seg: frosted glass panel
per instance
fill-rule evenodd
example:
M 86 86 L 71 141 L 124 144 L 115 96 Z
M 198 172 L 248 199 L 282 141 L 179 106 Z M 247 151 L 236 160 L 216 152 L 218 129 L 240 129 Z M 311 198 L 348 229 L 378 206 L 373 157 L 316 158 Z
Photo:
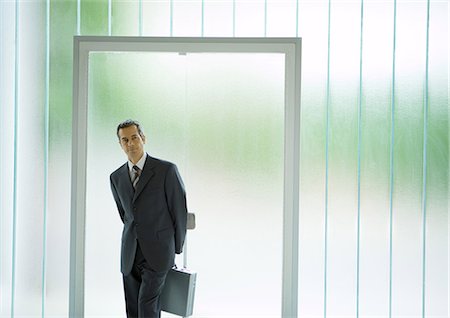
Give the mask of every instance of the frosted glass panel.
M 170 36 L 171 24 L 171 5 L 169 1 L 142 1 L 142 13 L 143 19 L 142 23 L 143 35 L 148 36 Z M 130 19 L 126 19 L 126 24 L 130 23 Z M 135 12 L 138 13 L 138 8 L 135 8 Z M 136 16 L 135 21 L 140 20 Z M 128 2 L 126 7 L 129 7 Z
M 125 2 L 121 0 L 111 0 L 111 31 L 112 35 L 139 35 L 139 1 L 129 1 Z M 144 1 L 142 3 L 143 12 L 144 12 L 145 4 L 150 2 Z
M 14 59 L 15 52 L 14 39 L 14 34 L 11 32 L 6 32 L 7 26 L 15 23 L 14 7 L 13 3 L 0 2 L 0 70 L 0 152 L 0 291 L 0 317 L 10 317 L 11 308 L 12 273 L 13 269 L 12 260 L 12 254 L 13 228 L 12 230 L 14 191 L 14 92 L 14 80 L 15 76 Z
M 116 124 L 127 118 L 137 118 L 143 124 L 147 138 L 146 150 L 150 155 L 172 161 L 178 165 L 187 190 L 189 210 L 197 215 L 197 229 L 188 232 L 188 266 L 198 272 L 194 317 L 279 317 L 281 313 L 284 127 L 284 54 L 196 54 L 156 53 L 91 53 L 89 67 L 88 168 L 86 223 L 86 276 L 85 311 L 88 318 L 96 315 L 121 316 L 124 312 L 123 295 L 119 262 L 121 223 L 110 193 L 109 174 L 126 160 L 115 135 Z
M 398 37 L 396 51 L 396 106 L 394 114 L 395 118 L 394 182 L 393 221 L 393 250 L 392 269 L 393 273 L 392 288 L 392 314 L 397 315 L 411 316 L 420 314 L 423 308 L 422 297 L 422 259 L 423 247 L 422 217 L 423 161 L 423 140 L 424 136 L 423 127 L 424 88 L 426 45 L 426 29 L 420 26 L 426 25 L 426 1 L 422 1 L 415 3 L 400 3 L 397 10 L 397 27 Z M 411 77 L 412 71 L 420 76 Z
M 265 4 L 264 0 L 257 0 L 253 1 L 235 1 L 235 12 L 234 16 L 235 28 L 235 36 L 240 37 L 260 37 L 264 36 L 265 32 L 266 17 L 265 10 Z
M 442 66 L 448 64 L 448 41 L 438 41 L 438 29 L 448 38 L 448 4 L 431 2 L 429 40 L 427 47 L 427 1 L 358 2 L 340 1 L 299 3 L 299 33 L 304 44 L 302 75 L 301 175 L 300 206 L 299 317 L 335 317 L 391 317 L 448 316 L 448 144 L 448 69 Z M 326 144 L 327 128 L 330 140 Z
M 70 205 L 71 169 L 71 126 L 72 114 L 71 110 L 72 104 L 69 96 L 72 96 L 72 74 L 71 70 L 73 49 L 73 36 L 77 29 L 77 3 L 73 1 L 51 1 L 49 50 L 51 54 L 49 72 L 49 114 L 49 152 L 48 175 L 48 201 L 47 242 L 46 269 L 47 277 L 46 281 L 47 293 L 45 297 L 45 314 L 49 316 L 67 316 L 69 305 L 69 287 Z
M 81 1 L 80 6 L 80 29 L 81 34 L 88 35 L 108 35 L 108 1 Z
M 325 119 L 326 101 L 327 55 L 327 31 L 327 4 L 321 1 L 301 3 L 300 9 L 299 32 L 309 45 L 302 52 L 302 107 L 300 131 L 300 203 L 299 208 L 300 214 L 299 229 L 299 292 L 298 309 L 300 317 L 323 317 L 324 301 L 324 231 L 325 149 Z
M 172 0 L 171 19 L 172 34 L 170 34 L 174 36 L 201 36 L 202 23 L 202 1 L 198 0 L 192 0 L 188 2 L 180 0 Z
M 361 160 L 360 164 L 361 174 L 360 182 L 361 187 L 360 206 L 361 217 L 360 240 L 360 272 L 359 311 L 362 316 L 389 316 L 389 272 L 390 268 L 389 245 L 389 193 L 390 125 L 392 74 L 393 29 L 391 24 L 379 24 L 381 14 L 389 21 L 393 21 L 393 5 L 389 2 L 367 3 L 364 9 L 364 16 L 362 58 L 363 64 L 362 81 L 361 118 Z
M 331 35 L 330 50 L 333 54 L 330 59 L 329 73 L 330 77 L 329 106 L 329 130 L 328 151 L 329 157 L 328 168 L 328 193 L 327 202 L 328 214 L 327 241 L 328 245 L 327 254 L 327 277 L 326 312 L 331 316 L 351 316 L 355 313 L 357 296 L 357 212 L 357 153 L 359 73 L 359 34 L 360 8 L 359 3 L 347 3 L 333 9 L 331 19 L 333 27 Z
M 23 7 L 18 7 L 13 3 L 2 3 L 0 5 L 0 168 L 0 317 L 40 315 L 42 306 L 42 285 L 43 213 L 43 182 L 44 162 L 42 157 L 43 147 L 43 140 L 40 127 L 35 122 L 42 122 L 43 114 L 42 109 L 44 98 L 43 90 L 45 86 L 44 66 L 42 60 L 45 50 L 41 42 L 43 34 L 40 30 L 43 25 L 42 14 L 42 3 L 35 2 Z M 9 27 L 12 23 L 18 26 L 22 32 L 14 34 Z M 26 43 L 33 48 L 33 52 L 22 48 L 18 43 Z
M 266 22 L 266 36 L 271 37 L 295 37 L 297 33 L 296 34 L 297 20 L 297 8 L 300 1 L 292 0 L 286 0 L 282 1 L 266 1 L 266 9 L 267 13 Z
M 233 2 L 215 1 L 208 1 L 204 3 L 204 36 L 208 36 L 212 37 L 217 36 L 233 36 Z
M 425 299 L 427 315 L 443 316 L 449 313 L 449 300 L 448 285 L 449 280 L 448 261 L 449 257 L 448 240 L 448 213 L 449 209 L 448 202 L 449 194 L 448 190 L 449 142 L 448 112 L 449 108 L 448 90 L 449 74 L 448 69 L 449 41 L 442 41 L 439 37 L 449 39 L 448 19 L 449 3 L 443 3 L 434 2 L 430 7 L 430 14 L 433 18 L 430 22 L 430 35 L 428 51 L 429 65 L 429 94 L 427 152 L 427 164 L 428 168 L 427 179 L 427 202 L 426 209 L 427 215 L 426 240 L 427 244 L 426 255 L 426 289 Z

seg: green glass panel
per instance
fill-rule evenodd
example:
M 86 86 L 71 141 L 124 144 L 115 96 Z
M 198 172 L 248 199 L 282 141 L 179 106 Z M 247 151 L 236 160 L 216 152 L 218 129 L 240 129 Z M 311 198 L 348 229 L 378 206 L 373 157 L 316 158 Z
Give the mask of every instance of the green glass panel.
M 80 31 L 81 35 L 108 35 L 108 0 L 81 0 L 80 7 Z
M 69 305 L 69 274 L 70 210 L 71 164 L 72 81 L 73 57 L 73 37 L 76 33 L 77 27 L 77 2 L 73 0 L 51 0 L 50 5 L 50 41 L 49 45 L 50 51 L 50 70 L 49 109 L 50 115 L 49 132 L 48 195 L 47 257 L 46 261 L 47 267 L 47 277 L 46 316 L 67 316 Z
M 139 1 L 134 1 L 112 0 L 111 3 L 111 29 L 112 35 L 117 36 L 134 36 L 138 35 L 139 29 Z M 149 3 L 154 3 L 147 1 L 143 1 L 143 5 Z M 146 19 L 147 21 L 147 17 L 145 14 Z

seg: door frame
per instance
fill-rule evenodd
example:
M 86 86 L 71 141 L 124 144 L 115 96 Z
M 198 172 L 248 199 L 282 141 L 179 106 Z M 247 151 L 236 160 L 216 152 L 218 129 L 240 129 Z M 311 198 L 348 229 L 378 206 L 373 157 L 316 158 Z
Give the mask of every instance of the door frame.
M 87 143 L 88 96 L 88 75 L 89 53 L 94 52 L 156 52 L 209 53 L 281 53 L 285 56 L 284 172 L 283 219 L 282 309 L 282 318 L 297 317 L 298 291 L 299 209 L 300 118 L 301 50 L 301 38 L 221 38 L 187 37 L 133 37 L 99 36 L 74 36 L 73 69 L 73 107 L 72 130 L 71 222 L 70 249 L 69 317 L 77 318 L 84 317 L 85 215 L 86 217 Z

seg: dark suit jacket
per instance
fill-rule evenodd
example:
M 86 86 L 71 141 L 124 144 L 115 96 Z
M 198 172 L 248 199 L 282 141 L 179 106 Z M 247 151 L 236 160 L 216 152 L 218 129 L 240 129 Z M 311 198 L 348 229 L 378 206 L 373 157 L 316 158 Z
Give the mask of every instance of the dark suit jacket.
M 153 270 L 158 271 L 169 270 L 174 264 L 175 253 L 181 254 L 186 234 L 186 228 L 187 210 L 184 186 L 176 166 L 171 163 L 154 158 L 147 155 L 146 161 L 135 190 L 132 185 L 127 162 L 111 174 L 110 179 L 112 192 L 121 218 L 124 224 L 122 236 L 121 261 L 121 271 L 125 275 L 131 272 L 138 242 L 146 261 Z

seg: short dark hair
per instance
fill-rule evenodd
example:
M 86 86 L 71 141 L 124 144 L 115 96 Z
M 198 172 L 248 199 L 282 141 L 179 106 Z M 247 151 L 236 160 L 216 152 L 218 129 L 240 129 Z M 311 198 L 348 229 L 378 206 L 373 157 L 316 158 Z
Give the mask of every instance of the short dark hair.
M 135 120 L 131 119 L 128 119 L 118 124 L 116 133 L 120 141 L 119 130 L 121 129 L 133 126 L 137 126 L 136 127 L 140 136 L 143 137 L 144 135 L 143 131 L 139 122 Z

